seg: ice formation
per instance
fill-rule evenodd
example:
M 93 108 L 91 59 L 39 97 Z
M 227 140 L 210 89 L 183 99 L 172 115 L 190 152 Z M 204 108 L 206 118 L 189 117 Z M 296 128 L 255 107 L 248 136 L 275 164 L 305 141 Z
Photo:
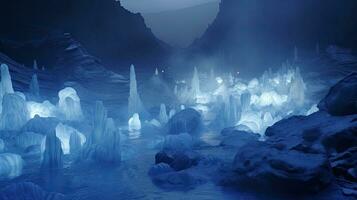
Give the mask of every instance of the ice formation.
M 35 73 L 32 77 L 29 88 L 29 91 L 32 97 L 36 99 L 38 99 L 40 95 L 40 91 L 39 86 L 38 79 L 36 74 Z
M 12 84 L 11 78 L 8 67 L 6 64 L 1 64 L 1 88 L 2 96 L 7 93 L 14 93 L 14 90 Z
M 59 101 L 58 104 L 60 112 L 64 115 L 65 120 L 76 121 L 81 120 L 83 116 L 82 111 L 79 95 L 78 97 L 76 90 L 70 87 L 67 87 L 58 92 Z
M 3 140 L 1 138 L 0 141 L 0 153 L 4 152 L 5 148 L 5 144 Z
M 99 101 L 96 102 L 96 103 L 93 121 L 93 130 L 91 138 L 91 142 L 95 144 L 99 142 L 102 138 L 103 133 L 105 132 L 107 119 L 107 111 L 103 104 L 103 102 Z
M 143 105 L 141 101 L 140 97 L 137 90 L 137 83 L 134 65 L 131 65 L 130 70 L 130 87 L 128 103 L 128 116 L 132 116 L 135 113 L 142 113 L 144 110 Z
M 16 146 L 21 147 L 19 148 L 25 149 L 31 146 L 36 145 L 41 145 L 43 141 L 44 137 L 43 135 L 37 133 L 29 132 L 25 132 L 19 135 L 15 138 L 16 144 Z
M 33 63 L 33 68 L 34 70 L 38 70 L 38 67 L 37 60 L 34 60 Z
M 2 105 L 3 108 L 1 113 L 0 120 L 0 130 L 7 130 L 9 131 L 20 130 L 23 125 L 28 121 L 30 116 L 27 108 L 26 101 L 20 96 L 16 94 L 5 94 L 3 98 Z
M 34 118 L 35 115 L 37 115 L 41 117 L 57 117 L 58 113 L 58 111 L 57 107 L 48 101 L 47 100 L 42 103 L 40 103 L 32 101 L 28 101 L 27 104 L 27 108 L 29 112 L 30 116 L 30 118 Z
M 197 68 L 195 66 L 193 76 L 191 83 L 191 89 L 192 97 L 195 98 L 199 95 L 200 95 L 201 91 L 200 93 L 200 84 L 198 72 Z
M 104 137 L 102 143 L 102 147 L 104 151 L 101 156 L 103 161 L 111 163 L 119 163 L 121 160 L 120 136 L 120 130 L 116 127 L 113 119 L 112 118 L 108 118 L 106 124 L 106 129 L 104 133 Z
M 80 135 L 76 132 L 72 132 L 70 135 L 69 144 L 70 150 L 70 154 L 74 154 L 79 153 L 83 145 L 82 143 L 82 139 Z
M 54 131 L 46 136 L 45 141 L 43 156 L 42 161 L 42 168 L 53 169 L 59 169 L 63 167 L 63 153 L 60 139 L 56 137 L 56 133 Z
M 165 104 L 161 104 L 160 106 L 159 119 L 160 123 L 163 125 L 167 123 L 169 118 L 167 114 L 166 108 Z
M 176 113 L 176 110 L 175 109 L 171 109 L 169 113 L 169 119 L 173 117 Z
M 59 123 L 56 127 L 56 137 L 58 137 L 59 138 L 61 142 L 61 146 L 64 154 L 69 154 L 71 150 L 70 149 L 70 139 L 73 134 L 74 134 L 78 135 L 75 137 L 79 137 L 81 146 L 83 146 L 86 141 L 86 137 L 84 135 L 74 128 L 67 125 L 65 125 L 61 123 Z
M 0 154 L 0 178 L 14 178 L 20 175 L 21 175 L 23 167 L 23 161 L 20 155 L 9 153 L 4 153 Z
M 129 119 L 128 124 L 128 130 L 131 132 L 133 132 L 141 130 L 141 123 L 140 118 L 138 113 L 134 113 L 132 117 Z

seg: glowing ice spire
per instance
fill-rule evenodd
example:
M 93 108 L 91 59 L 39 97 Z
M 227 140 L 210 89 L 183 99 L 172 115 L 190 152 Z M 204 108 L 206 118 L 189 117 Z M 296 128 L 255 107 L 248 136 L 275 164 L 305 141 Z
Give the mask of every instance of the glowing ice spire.
M 37 60 L 34 60 L 33 63 L 33 68 L 34 70 L 38 70 L 38 67 Z
M 134 65 L 131 65 L 130 70 L 130 87 L 128 103 L 128 115 L 129 117 L 133 116 L 134 113 L 141 113 L 143 110 L 143 108 L 141 100 L 138 94 L 137 88 L 137 84 L 135 70 Z
M 165 104 L 161 104 L 160 107 L 159 120 L 161 124 L 166 124 L 168 121 L 169 117 L 168 117 Z
M 39 86 L 38 79 L 36 74 L 33 74 L 29 88 L 29 92 L 35 97 L 39 97 L 39 89 L 40 91 Z
M 156 77 L 159 73 L 158 74 L 158 69 L 156 67 L 155 72 Z
M 200 93 L 200 86 L 198 72 L 196 66 L 194 69 L 194 72 L 191 84 L 191 88 L 193 96 L 195 99 Z
M 1 67 L 1 83 L 2 95 L 3 95 L 7 93 L 14 93 L 14 88 L 13 90 L 12 82 L 8 67 L 6 64 L 2 64 Z

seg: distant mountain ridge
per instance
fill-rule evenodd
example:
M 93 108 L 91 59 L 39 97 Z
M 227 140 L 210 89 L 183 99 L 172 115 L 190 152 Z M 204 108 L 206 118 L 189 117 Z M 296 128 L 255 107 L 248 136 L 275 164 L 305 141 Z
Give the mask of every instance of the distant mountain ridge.
M 68 32 L 86 48 L 88 52 L 102 60 L 105 65 L 114 67 L 122 64 L 126 64 L 138 62 L 148 62 L 157 63 L 171 48 L 156 38 L 146 26 L 143 19 L 140 14 L 133 14 L 122 7 L 119 1 L 109 0 L 34 0 L 30 1 L 26 0 L 3 0 L 1 3 L 0 21 L 1 25 L 0 34 L 0 51 L 6 54 L 17 61 L 29 65 L 33 59 L 38 59 L 40 65 L 54 65 L 52 55 L 47 51 L 51 48 L 44 46 L 46 39 L 53 34 Z
M 175 10 L 171 10 L 154 13 L 143 13 L 142 15 L 144 16 L 146 24 L 150 27 L 152 31 L 157 37 L 170 44 L 174 46 L 182 47 L 186 47 L 190 45 L 194 40 L 202 36 L 202 35 L 214 20 L 217 14 L 219 4 L 215 1 L 207 3 L 193 6 Z

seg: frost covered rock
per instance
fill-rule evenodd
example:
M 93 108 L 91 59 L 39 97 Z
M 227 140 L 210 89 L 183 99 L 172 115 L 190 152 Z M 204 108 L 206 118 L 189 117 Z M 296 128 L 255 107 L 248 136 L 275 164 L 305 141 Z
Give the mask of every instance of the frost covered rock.
M 31 119 L 23 126 L 22 131 L 25 132 L 29 132 L 38 133 L 44 135 L 50 134 L 51 132 L 55 130 L 56 126 L 61 122 L 56 118 L 52 117 L 40 117 L 39 115 L 35 115 L 34 118 Z
M 148 173 L 151 176 L 155 176 L 163 174 L 172 172 L 174 171 L 168 164 L 164 163 L 158 163 L 160 164 L 153 165 L 150 169 Z
M 232 127 L 230 128 L 226 128 L 221 131 L 221 134 L 223 137 L 221 144 L 223 146 L 232 146 L 236 148 L 239 148 L 250 142 L 258 141 L 260 136 L 259 134 L 249 132 L 238 130 L 237 131 L 236 127 Z
M 0 119 L 0 129 L 3 130 L 13 131 L 20 130 L 25 123 L 29 120 L 29 113 L 27 109 L 26 101 L 21 97 L 16 94 L 5 94 L 2 103 L 2 111 Z
M 326 97 L 319 103 L 318 108 L 322 110 L 326 111 L 332 115 L 341 116 L 346 115 L 357 114 L 357 73 L 352 73 L 340 81 L 335 85 L 331 88 Z
M 20 155 L 9 153 L 4 153 L 0 154 L 0 178 L 14 178 L 20 175 L 21 175 L 23 167 L 23 161 Z
M 128 124 L 128 130 L 131 132 L 133 132 L 141 130 L 141 122 L 139 116 L 139 114 L 138 113 L 134 113 L 132 117 L 129 119 Z
M 42 168 L 49 169 L 61 169 L 63 166 L 63 153 L 60 139 L 56 137 L 56 134 L 53 130 L 53 132 L 46 136 L 45 143 L 45 148 L 43 154 L 42 164 Z
M 319 111 L 308 116 L 296 116 L 279 121 L 267 129 L 266 134 L 266 141 L 262 142 L 250 142 L 238 149 L 233 165 L 233 169 L 237 176 L 237 183 L 253 182 L 255 186 L 269 187 L 269 186 L 283 190 L 292 190 L 302 192 L 308 192 L 321 190 L 333 180 L 333 174 L 329 167 L 333 164 L 329 158 L 337 152 L 342 152 L 357 146 L 357 139 L 355 134 L 357 129 L 357 119 L 356 115 L 351 115 L 340 117 L 332 116 L 325 112 Z
M 192 150 L 194 143 L 192 136 L 186 133 L 180 133 L 182 134 L 174 135 L 170 135 L 166 136 L 164 141 L 163 144 L 163 151 L 168 152 L 183 152 L 187 151 Z
M 278 187 L 283 190 L 285 189 L 297 191 L 309 191 L 320 190 L 330 183 L 332 179 L 328 165 L 327 157 L 322 154 L 308 154 L 294 150 L 282 151 L 275 148 L 272 148 L 263 143 L 250 143 L 240 149 L 235 157 L 233 165 L 233 170 L 241 175 L 242 182 L 249 180 L 254 182 L 256 186 L 262 187 L 266 186 Z
M 58 92 L 59 101 L 58 104 L 60 110 L 64 116 L 65 120 L 76 121 L 81 120 L 83 116 L 80 100 L 79 96 L 77 94 L 76 90 L 70 87 L 67 87 Z
M 199 134 L 202 127 L 202 118 L 200 113 L 195 110 L 191 108 L 189 108 L 181 111 L 175 114 L 169 121 L 167 125 L 168 129 L 168 134 L 171 134 L 176 135 L 182 133 L 188 133 L 191 135 L 195 135 Z
M 36 145 L 41 145 L 42 142 L 44 138 L 44 136 L 40 134 L 31 132 L 25 132 L 23 133 L 22 133 L 15 138 L 17 146 L 23 148 L 21 149 L 25 149 L 31 146 Z
M 19 183 L 15 183 L 7 186 L 0 191 L 0 199 L 5 200 L 64 200 L 64 195 L 63 195 L 59 193 L 50 193 L 46 192 L 40 187 L 30 182 L 23 182 Z

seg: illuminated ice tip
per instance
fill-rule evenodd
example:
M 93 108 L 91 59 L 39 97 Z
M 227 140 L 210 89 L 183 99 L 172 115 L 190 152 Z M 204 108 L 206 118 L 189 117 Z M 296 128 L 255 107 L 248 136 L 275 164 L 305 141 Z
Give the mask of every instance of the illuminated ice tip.
M 200 91 L 200 84 L 198 72 L 197 68 L 195 66 L 193 76 L 191 83 L 191 89 L 192 95 L 195 99 L 201 92 Z
M 14 88 L 13 90 L 12 82 L 8 67 L 6 64 L 1 64 L 1 96 L 2 96 L 7 93 L 14 93 Z
M 216 81 L 218 84 L 222 84 L 223 83 L 223 79 L 220 77 L 216 77 Z
M 74 121 L 81 120 L 83 116 L 79 97 L 77 94 L 76 90 L 70 87 L 67 87 L 63 89 L 58 93 L 59 98 L 59 102 L 58 104 L 60 112 L 63 114 L 66 120 Z
M 128 124 L 128 130 L 132 132 L 141 130 L 141 123 L 140 118 L 138 113 L 134 113 L 132 117 L 129 119 Z
M 131 116 L 135 113 L 142 113 L 143 111 L 143 106 L 139 95 L 137 89 L 137 83 L 135 69 L 134 65 L 131 65 L 130 70 L 130 87 L 128 103 L 128 114 L 129 118 Z
M 30 94 L 34 96 L 32 97 L 38 98 L 40 94 L 39 83 L 38 84 L 38 79 L 36 74 L 33 74 L 30 84 L 29 89 Z

